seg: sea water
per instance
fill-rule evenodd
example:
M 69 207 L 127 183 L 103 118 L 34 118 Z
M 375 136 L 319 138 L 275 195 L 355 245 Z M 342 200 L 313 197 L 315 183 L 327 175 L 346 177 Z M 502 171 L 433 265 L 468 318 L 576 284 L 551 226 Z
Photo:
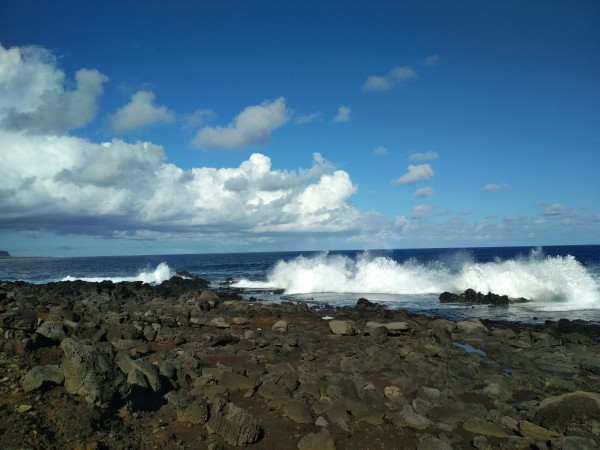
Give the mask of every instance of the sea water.
M 354 305 L 360 296 L 393 309 L 404 309 L 452 318 L 479 317 L 531 322 L 564 318 L 600 321 L 600 246 L 555 246 L 542 248 L 514 247 L 455 249 L 410 249 L 355 251 L 245 253 L 227 254 L 165 255 L 71 258 L 16 258 L 0 259 L 0 280 L 22 280 L 35 283 L 80 279 L 90 281 L 141 281 L 157 285 L 181 270 L 207 279 L 216 287 L 227 281 L 232 287 L 242 289 L 246 298 L 252 297 L 262 301 L 288 301 L 337 306 Z M 459 293 L 469 288 L 485 293 L 490 292 L 515 298 L 525 297 L 530 302 L 502 308 L 483 306 L 441 304 L 438 299 L 440 293 L 446 291 Z

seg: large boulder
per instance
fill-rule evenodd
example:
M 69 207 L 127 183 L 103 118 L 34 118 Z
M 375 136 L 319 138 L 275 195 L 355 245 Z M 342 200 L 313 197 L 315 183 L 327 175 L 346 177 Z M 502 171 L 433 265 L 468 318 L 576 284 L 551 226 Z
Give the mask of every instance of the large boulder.
M 67 335 L 65 331 L 65 328 L 62 323 L 58 322 L 48 321 L 43 323 L 37 327 L 36 332 L 50 340 L 58 343 L 62 341 Z
M 562 434 L 568 432 L 577 431 L 592 432 L 595 434 L 600 434 L 600 394 L 592 392 L 578 391 L 545 399 L 540 405 L 535 416 L 535 422 L 539 425 Z
M 336 335 L 354 335 L 358 333 L 358 331 L 355 322 L 350 320 L 330 320 L 329 323 L 330 330 Z
M 35 313 L 31 311 L 19 309 L 16 309 L 0 314 L 0 328 L 21 330 L 31 332 L 35 331 L 37 324 L 37 317 Z
M 173 406 L 177 415 L 177 421 L 193 425 L 202 424 L 207 423 L 209 412 L 207 403 L 202 399 L 194 396 L 184 391 L 170 391 L 165 397 L 169 403 L 169 404 Z
M 72 338 L 64 338 L 60 346 L 64 352 L 62 363 L 62 368 L 65 380 L 64 384 L 67 392 L 83 396 L 88 403 L 96 403 L 104 406 L 111 403 L 117 397 L 126 397 L 129 393 L 129 388 L 124 375 L 105 353 L 90 345 L 80 343 Z
M 145 388 L 149 388 L 156 392 L 161 388 L 161 383 L 159 375 L 159 368 L 155 365 L 144 359 L 134 359 L 123 353 L 119 353 L 115 359 L 115 362 L 118 366 L 128 377 L 128 381 L 130 385 L 138 385 Z
M 219 400 L 215 404 L 211 405 L 210 418 L 206 425 L 207 429 L 210 433 L 215 433 L 230 445 L 239 446 L 245 446 L 246 444 L 255 442 L 259 439 L 261 432 L 261 428 L 252 415 L 243 409 L 230 402 L 226 402 Z

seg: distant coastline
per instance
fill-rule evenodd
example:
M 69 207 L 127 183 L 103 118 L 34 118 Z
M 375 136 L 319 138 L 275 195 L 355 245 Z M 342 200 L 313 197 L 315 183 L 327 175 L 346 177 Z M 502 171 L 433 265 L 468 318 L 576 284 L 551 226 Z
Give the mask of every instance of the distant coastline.
M 8 258 L 12 257 L 8 251 L 0 250 L 0 258 Z

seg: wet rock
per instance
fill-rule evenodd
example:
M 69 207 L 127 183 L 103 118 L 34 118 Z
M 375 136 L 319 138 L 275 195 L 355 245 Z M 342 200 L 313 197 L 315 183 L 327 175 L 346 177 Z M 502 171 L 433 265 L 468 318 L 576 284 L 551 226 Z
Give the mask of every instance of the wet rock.
M 218 401 L 210 407 L 210 418 L 206 425 L 207 430 L 211 433 L 215 433 L 230 445 L 238 446 L 242 446 L 255 442 L 260 438 L 261 428 L 253 417 L 243 409 L 230 402 Z
M 44 365 L 42 366 L 37 366 L 28 371 L 23 378 L 22 385 L 25 392 L 31 392 L 40 388 L 46 383 L 52 383 L 58 385 L 62 385 L 65 379 L 61 368 L 57 365 Z
M 123 373 L 115 366 L 107 355 L 93 346 L 80 343 L 71 338 L 66 338 L 60 343 L 64 353 L 62 368 L 65 380 L 64 384 L 67 392 L 83 396 L 89 403 L 110 404 L 115 397 L 126 397 L 129 393 L 127 384 Z
M 507 295 L 500 295 L 493 293 L 483 294 L 472 289 L 468 289 L 460 294 L 456 294 L 448 292 L 443 292 L 439 297 L 440 303 L 461 303 L 482 304 L 494 306 L 508 306 L 511 301 Z M 519 302 L 527 301 L 524 299 L 518 299 Z

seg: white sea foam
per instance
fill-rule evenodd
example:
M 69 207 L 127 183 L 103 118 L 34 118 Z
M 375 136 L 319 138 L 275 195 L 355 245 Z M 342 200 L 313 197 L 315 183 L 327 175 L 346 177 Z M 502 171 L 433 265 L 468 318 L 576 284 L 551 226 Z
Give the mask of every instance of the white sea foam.
M 141 281 L 150 284 L 159 284 L 171 278 L 176 273 L 164 262 L 159 264 L 153 269 L 149 268 L 149 269 L 140 271 L 137 275 L 128 277 L 78 277 L 68 276 L 62 279 L 62 281 L 70 281 L 79 280 L 93 282 L 98 282 L 108 280 L 115 282 L 130 282 Z
M 490 292 L 515 298 L 523 297 L 532 300 L 536 309 L 559 310 L 600 309 L 600 291 L 597 274 L 592 273 L 572 256 L 546 256 L 539 250 L 535 250 L 529 256 L 485 263 L 476 263 L 466 254 L 457 254 L 443 262 L 427 264 L 413 260 L 400 263 L 388 257 L 372 257 L 367 251 L 356 258 L 325 253 L 312 257 L 300 257 L 287 261 L 278 261 L 264 282 L 241 280 L 233 286 L 240 287 L 270 289 L 284 289 L 286 294 L 338 293 L 414 295 L 425 295 L 438 294 L 444 291 L 463 292 L 468 287 L 484 293 Z

